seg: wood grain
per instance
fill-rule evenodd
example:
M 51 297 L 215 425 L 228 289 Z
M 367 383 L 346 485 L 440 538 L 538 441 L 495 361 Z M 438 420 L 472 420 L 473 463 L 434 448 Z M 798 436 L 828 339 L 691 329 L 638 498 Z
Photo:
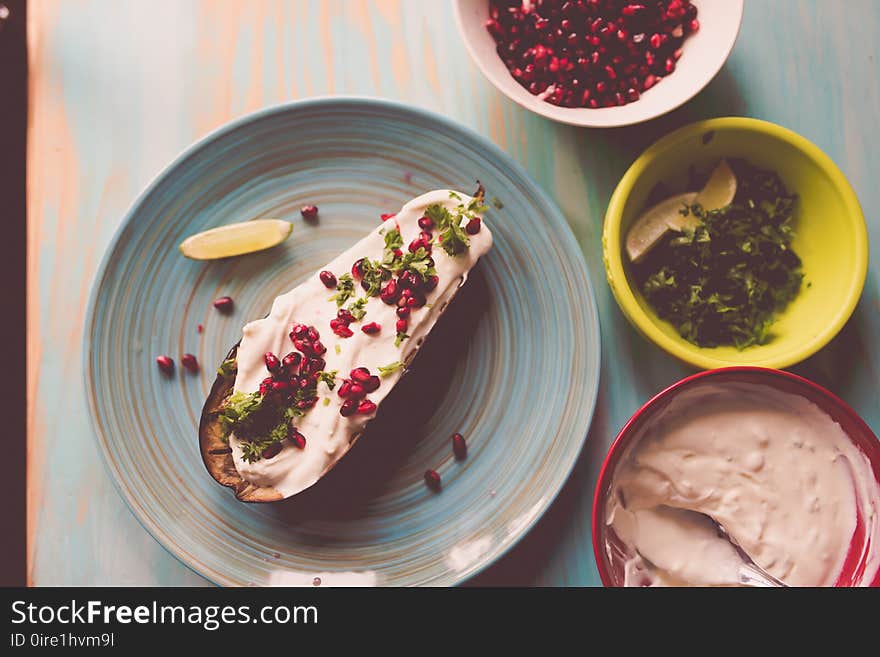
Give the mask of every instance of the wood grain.
M 438 0 L 147 1 L 139 2 L 34 0 L 29 4 L 30 110 L 28 157 L 28 545 L 30 582 L 37 585 L 200 585 L 206 582 L 176 561 L 142 529 L 120 499 L 104 471 L 90 431 L 82 388 L 82 319 L 94 271 L 126 208 L 157 172 L 188 144 L 225 122 L 261 106 L 312 95 L 351 94 L 389 97 L 444 113 L 485 134 L 520 161 L 560 205 L 582 246 L 598 296 L 603 335 L 602 387 L 594 424 L 577 470 L 550 511 L 517 548 L 475 581 L 482 584 L 598 585 L 590 543 L 589 514 L 598 465 L 618 428 L 646 398 L 688 371 L 632 332 L 614 303 L 603 278 L 600 237 L 603 212 L 615 184 L 633 158 L 655 138 L 691 120 L 720 115 L 756 116 L 785 125 L 815 142 L 838 163 L 855 188 L 865 210 L 872 242 L 880 245 L 878 141 L 880 2 L 852 0 L 845 5 L 811 0 L 749 0 L 740 39 L 727 65 L 703 93 L 680 110 L 644 125 L 603 131 L 560 126 L 523 111 L 490 87 L 468 59 L 454 25 L 450 3 Z M 795 370 L 835 390 L 880 431 L 880 269 L 875 249 L 862 302 L 838 340 Z

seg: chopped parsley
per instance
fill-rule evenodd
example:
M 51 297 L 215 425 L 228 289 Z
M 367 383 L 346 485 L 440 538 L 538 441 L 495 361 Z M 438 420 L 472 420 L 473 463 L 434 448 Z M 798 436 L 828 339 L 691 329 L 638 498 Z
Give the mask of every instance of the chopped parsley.
M 236 373 L 237 369 L 236 361 L 234 358 L 230 358 L 223 361 L 217 371 L 218 376 L 226 377 Z
M 399 347 L 403 340 L 408 339 L 410 336 L 403 332 L 398 332 L 395 339 L 395 347 Z
M 401 249 L 403 246 L 403 240 L 400 231 L 396 228 L 387 232 L 384 237 L 385 249 L 387 251 L 393 251 L 396 249 Z
M 697 205 L 682 209 L 682 214 L 692 213 L 702 222 L 694 229 L 672 234 L 651 251 L 643 262 L 635 266 L 636 278 L 646 299 L 660 317 L 672 323 L 686 340 L 703 347 L 733 345 L 740 349 L 767 342 L 771 337 L 770 328 L 776 316 L 800 291 L 803 277 L 800 259 L 790 246 L 794 235 L 792 224 L 797 196 L 789 193 L 776 173 L 759 169 L 742 160 L 730 159 L 737 181 L 737 191 L 733 203 L 723 208 L 707 212 Z
M 439 204 L 433 204 L 427 208 L 425 214 L 433 221 L 439 232 L 441 247 L 451 256 L 455 256 L 465 251 L 469 246 L 470 242 L 469 237 L 463 225 L 472 219 L 486 212 L 488 208 L 482 202 L 482 197 L 475 197 L 465 205 L 458 194 L 450 191 L 450 197 L 460 201 L 457 207 L 452 211 Z
M 404 363 L 400 361 L 396 361 L 385 366 L 380 366 L 378 369 L 381 377 L 385 378 L 404 368 Z
M 350 273 L 345 273 L 339 277 L 336 288 L 337 291 L 329 299 L 336 302 L 337 307 L 341 308 L 354 294 L 355 289 L 354 280 Z
M 362 320 L 366 313 L 365 307 L 367 302 L 367 298 L 360 298 L 351 303 L 348 308 L 355 320 L 358 321 Z
M 363 270 L 362 285 L 368 298 L 380 294 L 382 283 L 390 277 L 390 273 L 381 263 L 364 258 L 361 264 L 362 272 Z
M 338 370 L 331 371 L 323 371 L 318 373 L 318 377 L 319 381 L 324 382 L 331 391 L 335 388 L 336 382 L 336 377 L 338 373 Z

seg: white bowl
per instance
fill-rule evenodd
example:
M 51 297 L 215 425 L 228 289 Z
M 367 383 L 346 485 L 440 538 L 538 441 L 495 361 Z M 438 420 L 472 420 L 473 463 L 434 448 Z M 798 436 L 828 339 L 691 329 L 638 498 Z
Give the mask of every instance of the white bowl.
M 685 39 L 682 56 L 677 63 L 675 72 L 641 95 L 640 100 L 621 106 L 595 109 L 558 107 L 531 94 L 514 79 L 497 53 L 495 41 L 486 28 L 489 0 L 454 0 L 456 22 L 469 53 L 482 72 L 497 89 L 523 107 L 558 122 L 584 127 L 610 127 L 634 124 L 660 116 L 682 105 L 702 90 L 718 73 L 732 50 L 740 28 L 743 12 L 743 0 L 692 0 L 698 9 L 699 30 Z

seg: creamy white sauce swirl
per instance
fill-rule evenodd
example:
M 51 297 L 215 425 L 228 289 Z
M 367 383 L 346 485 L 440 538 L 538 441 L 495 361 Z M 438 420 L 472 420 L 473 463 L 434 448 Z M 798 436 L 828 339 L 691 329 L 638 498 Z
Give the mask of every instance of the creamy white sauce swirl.
M 408 362 L 466 278 L 469 271 L 492 246 L 492 234 L 484 221 L 480 232 L 470 237 L 470 248 L 453 258 L 437 245 L 432 252 L 439 281 L 437 288 L 428 294 L 426 306 L 412 311 L 407 331 L 410 337 L 395 347 L 396 308 L 382 302 L 378 296 L 368 300 L 364 319 L 351 325 L 354 336 L 342 339 L 332 332 L 328 323 L 337 315 L 337 305 L 329 299 L 333 291 L 326 288 L 316 273 L 298 287 L 276 298 L 268 317 L 247 323 L 237 354 L 237 373 L 233 389 L 248 393 L 258 390 L 261 381 L 269 375 L 263 356 L 269 351 L 281 357 L 294 350 L 289 335 L 293 323 L 312 325 L 318 330 L 326 349 L 326 371 L 338 370 L 339 378 L 347 378 L 353 368 L 363 366 L 378 375 L 378 368 L 398 361 Z M 248 463 L 242 459 L 240 444 L 233 433 L 230 438 L 235 466 L 240 475 L 255 485 L 272 487 L 287 498 L 312 485 L 348 451 L 353 437 L 359 434 L 372 416 L 356 415 L 346 418 L 339 413 L 342 400 L 321 382 L 318 389 L 320 399 L 315 407 L 298 420 L 297 427 L 306 437 L 306 447 L 301 450 L 287 443 L 276 457 Z M 450 197 L 450 190 L 435 190 L 406 203 L 394 218 L 377 227 L 356 244 L 321 269 L 331 271 L 338 277 L 349 271 L 355 261 L 363 257 L 381 261 L 384 248 L 384 231 L 398 224 L 405 249 L 420 232 L 418 221 L 428 206 L 438 203 L 452 210 L 461 203 L 468 204 L 473 198 L 457 192 L 461 200 Z M 378 406 L 404 373 L 398 371 L 383 379 L 380 388 L 367 396 Z M 381 324 L 381 334 L 374 336 L 365 335 L 359 328 L 370 321 Z M 364 296 L 358 284 L 357 297 Z M 325 406 L 324 398 L 331 399 Z
M 610 559 L 623 550 L 625 563 L 625 585 L 739 585 L 743 559 L 726 538 L 721 537 L 707 516 L 722 526 L 754 563 L 790 586 L 832 586 L 839 578 L 859 517 L 870 545 L 860 583 L 870 584 L 880 567 L 880 489 L 869 461 L 832 418 L 807 399 L 759 384 L 705 384 L 681 394 L 648 426 L 617 467 L 606 506 L 606 521 L 611 527 L 606 547 Z

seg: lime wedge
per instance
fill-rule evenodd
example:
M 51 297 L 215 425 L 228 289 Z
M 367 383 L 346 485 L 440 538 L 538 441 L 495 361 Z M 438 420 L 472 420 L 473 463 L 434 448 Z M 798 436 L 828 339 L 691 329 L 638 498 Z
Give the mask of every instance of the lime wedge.
M 258 251 L 278 245 L 290 236 L 293 226 L 289 221 L 267 219 L 265 220 L 256 220 L 222 226 L 193 235 L 184 240 L 179 247 L 181 253 L 188 258 L 199 260 L 210 260 L 240 255 Z
M 627 234 L 626 249 L 631 261 L 636 262 L 640 259 L 661 240 L 668 230 L 680 232 L 687 228 L 694 229 L 700 220 L 691 213 L 685 216 L 679 212 L 684 205 L 700 204 L 706 211 L 721 209 L 732 203 L 736 193 L 737 185 L 735 175 L 723 158 L 713 171 L 703 189 L 697 193 L 685 193 L 669 198 L 646 210 L 637 220 Z
M 733 202 L 737 188 L 736 177 L 726 161 L 722 159 L 713 171 L 703 189 L 698 193 L 694 203 L 699 204 L 707 211 L 721 209 Z
M 678 230 L 686 218 L 679 211 L 692 204 L 697 196 L 695 192 L 676 195 L 661 202 L 644 211 L 627 233 L 625 246 L 629 257 L 632 262 L 636 262 L 640 259 L 654 246 L 660 241 L 669 230 Z

